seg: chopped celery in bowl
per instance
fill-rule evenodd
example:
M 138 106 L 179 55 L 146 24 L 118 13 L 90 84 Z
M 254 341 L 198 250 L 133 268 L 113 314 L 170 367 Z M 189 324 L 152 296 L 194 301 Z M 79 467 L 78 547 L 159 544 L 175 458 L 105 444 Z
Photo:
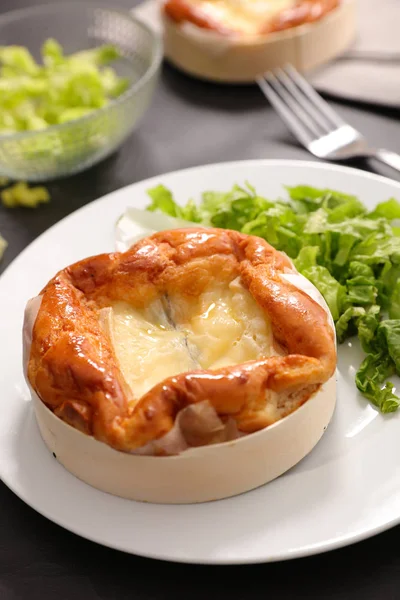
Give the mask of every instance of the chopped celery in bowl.
M 139 21 L 127 14 L 83 3 L 65 5 L 43 6 L 14 12 L 0 18 L 0 174 L 18 180 L 45 180 L 74 173 L 90 166 L 114 151 L 131 132 L 148 106 L 157 77 L 162 55 L 161 44 L 155 34 Z M 29 31 L 27 47 L 24 31 Z
M 15 133 L 19 131 L 33 131 L 45 129 L 53 125 L 60 124 L 75 120 L 109 104 L 111 100 L 121 95 L 129 86 L 129 79 L 118 76 L 113 68 L 107 65 L 121 57 L 118 50 L 114 45 L 105 45 L 92 49 L 65 55 L 61 46 L 56 40 L 48 38 L 41 47 L 42 65 L 36 62 L 27 48 L 20 46 L 0 46 L 0 135 Z

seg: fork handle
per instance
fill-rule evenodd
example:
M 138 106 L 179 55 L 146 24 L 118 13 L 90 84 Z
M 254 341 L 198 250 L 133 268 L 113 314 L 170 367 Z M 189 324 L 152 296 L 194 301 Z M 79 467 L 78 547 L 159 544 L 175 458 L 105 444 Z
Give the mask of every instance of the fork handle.
M 400 172 L 400 155 L 396 153 L 389 150 L 383 149 L 378 149 L 373 152 L 371 156 L 374 158 Z

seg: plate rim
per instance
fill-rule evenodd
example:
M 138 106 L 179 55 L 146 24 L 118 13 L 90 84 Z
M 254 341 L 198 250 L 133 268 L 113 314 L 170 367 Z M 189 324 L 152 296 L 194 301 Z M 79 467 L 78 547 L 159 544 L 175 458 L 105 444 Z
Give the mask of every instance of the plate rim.
M 106 541 L 95 534 L 82 533 L 72 524 L 64 524 L 58 517 L 50 516 L 35 503 L 27 500 L 27 494 L 15 491 L 17 487 L 0 475 L 0 479 L 6 487 L 26 504 L 42 516 L 64 529 L 92 542 L 126 553 L 147 558 L 182 564 L 217 565 L 237 565 L 270 563 L 326 553 L 371 538 L 400 524 L 400 508 L 398 516 L 385 523 L 377 525 L 367 530 L 362 529 L 355 533 L 344 534 L 333 539 L 303 546 L 294 550 L 281 551 L 269 556 L 247 557 L 229 557 L 211 556 L 200 560 L 192 558 L 172 558 L 164 552 L 143 552 L 129 549 L 111 541 Z M 326 170 L 340 174 L 344 172 L 355 175 L 362 179 L 371 180 L 389 185 L 400 190 L 400 182 L 384 176 L 341 165 L 309 161 L 286 159 L 252 159 L 209 163 L 158 174 L 127 185 L 112 191 L 86 204 L 65 216 L 43 232 L 33 240 L 13 259 L 0 276 L 0 285 L 3 278 L 29 250 L 54 228 L 71 218 L 75 218 L 77 213 L 84 211 L 90 206 L 105 201 L 110 201 L 114 195 L 124 194 L 130 189 L 143 184 L 151 185 L 166 177 L 170 178 L 184 173 L 188 174 L 204 170 L 230 168 L 239 166 L 252 168 L 265 166 L 294 167 L 304 167 L 305 169 Z
M 212 557 L 208 559 L 204 558 L 200 560 L 188 559 L 182 556 L 178 559 L 169 557 L 165 553 L 149 552 L 142 552 L 130 550 L 116 544 L 99 539 L 94 535 L 81 533 L 72 525 L 65 525 L 56 518 L 50 517 L 43 512 L 40 508 L 36 508 L 32 503 L 27 501 L 23 495 L 19 493 L 1 477 L 0 481 L 25 504 L 43 517 L 65 530 L 98 545 L 131 555 L 153 560 L 178 564 L 185 564 L 209 566 L 230 566 L 268 564 L 283 562 L 310 557 L 322 554 L 326 554 L 339 549 L 358 544 L 363 541 L 370 539 L 395 527 L 400 525 L 400 515 L 389 522 L 366 531 L 353 535 L 348 534 L 337 538 L 331 542 L 322 542 L 306 546 L 294 551 L 289 551 L 278 553 L 269 557 L 245 558 L 230 558 Z M 92 488 L 97 492 L 113 497 L 112 495 Z M 215 502 L 223 502 L 223 499 Z M 65 470 L 63 466 L 59 466 Z
M 73 211 L 49 227 L 35 238 L 20 252 L 16 255 L 0 275 L 0 281 L 14 263 L 45 235 L 60 224 L 65 222 L 88 207 L 101 202 L 123 191 L 146 182 L 150 185 L 162 177 L 168 177 L 175 176 L 182 173 L 198 172 L 202 170 L 221 168 L 228 168 L 236 165 L 255 166 L 271 165 L 294 167 L 302 165 L 306 168 L 310 168 L 318 170 L 322 170 L 326 169 L 335 172 L 347 172 L 360 175 L 361 177 L 383 183 L 389 183 L 400 189 L 400 182 L 379 174 L 373 173 L 344 165 L 306 160 L 292 159 L 246 159 L 244 160 L 227 161 L 208 163 L 160 173 L 151 177 L 139 180 L 116 189 L 87 203 Z

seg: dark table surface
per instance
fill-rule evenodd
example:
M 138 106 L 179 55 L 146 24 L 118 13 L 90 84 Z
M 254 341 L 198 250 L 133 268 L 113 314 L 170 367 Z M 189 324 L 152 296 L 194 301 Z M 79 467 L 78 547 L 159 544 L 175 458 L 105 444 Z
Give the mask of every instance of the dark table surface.
M 229 598 L 236 600 L 265 598 L 372 599 L 379 598 L 390 600 L 400 599 L 400 560 L 399 527 L 356 545 L 322 555 L 288 562 L 242 567 L 212 567 L 181 565 L 139 558 L 102 547 L 73 535 L 37 514 L 0 483 L 0 600 L 73 600 L 120 600 L 134 598 L 138 600 Z M 138 129 L 115 155 L 80 175 L 50 183 L 51 203 L 35 211 L 0 209 L 0 231 L 9 243 L 0 272 L 36 237 L 54 223 L 81 206 L 113 190 L 151 176 L 200 164 L 250 158 L 286 158 L 311 160 L 306 151 L 296 145 L 279 119 L 268 106 L 257 88 L 226 88 L 190 79 L 164 65 L 160 82 L 151 107 Z M 374 145 L 387 147 L 400 152 L 400 112 L 333 102 L 344 118 L 366 134 Z M 0 12 L 40 3 L 34 0 L 0 0 Z M 400 176 L 392 171 L 378 171 L 377 165 L 357 163 L 357 167 L 386 174 L 399 180 Z M 119 5 L 128 9 L 138 1 L 120 0 Z

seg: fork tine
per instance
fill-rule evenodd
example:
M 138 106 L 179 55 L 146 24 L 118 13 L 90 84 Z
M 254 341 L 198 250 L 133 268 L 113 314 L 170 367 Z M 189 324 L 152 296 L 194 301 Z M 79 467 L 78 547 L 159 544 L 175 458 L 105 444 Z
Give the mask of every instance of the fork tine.
M 321 129 L 313 119 L 292 96 L 277 78 L 274 72 L 268 72 L 264 77 L 272 86 L 276 92 L 285 103 L 288 108 L 292 111 L 300 122 L 307 127 L 308 130 L 316 137 L 320 137 L 326 133 L 326 131 Z
M 279 68 L 274 71 L 274 73 L 280 83 L 282 83 L 295 99 L 314 121 L 318 124 L 321 129 L 323 134 L 327 134 L 331 132 L 333 128 L 331 123 L 322 112 L 316 110 L 314 105 L 297 84 L 285 71 Z
M 260 76 L 256 80 L 261 90 L 292 133 L 306 148 L 315 138 L 310 133 L 297 119 L 290 109 L 288 108 L 269 82 Z
M 293 80 L 302 91 L 305 96 L 314 104 L 315 108 L 321 112 L 335 128 L 340 127 L 346 124 L 340 117 L 318 93 L 314 89 L 307 81 L 291 64 L 286 65 L 284 70 L 289 77 Z

